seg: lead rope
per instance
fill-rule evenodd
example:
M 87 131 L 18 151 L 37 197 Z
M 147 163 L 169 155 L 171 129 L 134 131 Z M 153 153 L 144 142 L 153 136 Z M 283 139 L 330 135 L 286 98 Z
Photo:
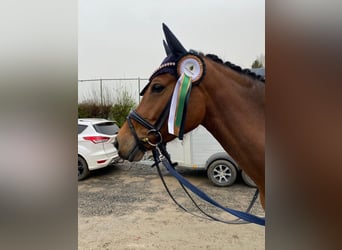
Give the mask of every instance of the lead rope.
M 185 187 L 178 177 L 171 172 L 175 171 L 174 166 L 171 161 L 169 155 L 166 150 L 164 145 L 159 144 L 157 148 L 152 151 L 155 162 L 152 166 L 156 166 L 158 173 L 167 192 L 176 205 L 184 211 L 190 214 L 200 218 L 223 223 L 228 224 L 240 224 L 255 223 L 264 226 L 265 222 L 263 218 L 256 217 L 250 214 L 249 213 L 255 202 L 258 196 L 259 190 L 257 189 L 248 207 L 245 212 L 236 211 L 234 210 L 225 208 L 224 210 L 231 210 L 227 211 L 233 214 L 239 218 L 227 221 L 226 220 L 222 220 L 205 212 L 196 202 Z M 175 199 L 169 189 L 164 179 L 159 166 L 161 161 L 164 165 L 176 178 L 186 194 L 190 199 L 194 205 L 200 212 L 206 216 L 206 217 L 191 212 L 179 203 Z M 222 206 L 215 202 L 214 203 L 204 198 L 206 201 L 222 209 Z M 203 197 L 193 190 L 188 186 L 188 188 L 202 199 Z M 245 214 L 249 215 L 246 217 L 248 220 L 241 219 Z M 232 211 L 238 213 L 232 213 Z

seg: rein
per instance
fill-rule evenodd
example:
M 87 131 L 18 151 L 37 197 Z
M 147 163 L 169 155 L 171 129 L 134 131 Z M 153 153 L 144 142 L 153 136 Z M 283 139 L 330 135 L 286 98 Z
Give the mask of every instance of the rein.
M 166 190 L 176 205 L 186 212 L 198 217 L 205 219 L 221 222 L 227 224 L 243 224 L 252 223 L 260 225 L 265 226 L 265 218 L 258 217 L 254 215 L 249 213 L 255 202 L 258 196 L 259 190 L 257 189 L 248 207 L 245 212 L 240 211 L 233 209 L 225 207 L 214 200 L 210 197 L 204 192 L 192 184 L 181 175 L 175 170 L 170 158 L 163 144 L 158 144 L 156 148 L 152 151 L 155 162 L 153 166 L 157 166 L 158 173 Z M 191 200 L 196 207 L 202 213 L 207 217 L 200 216 L 191 212 L 178 203 L 169 190 L 163 177 L 160 170 L 159 163 L 162 163 L 171 174 L 176 178 L 187 195 Z M 216 207 L 237 217 L 235 220 L 225 221 L 211 215 L 202 210 L 198 204 L 194 200 L 187 190 L 188 189 L 200 198 Z
M 131 111 L 127 118 L 128 125 L 138 145 L 130 152 L 130 155 L 135 153 L 135 151 L 140 149 L 144 152 L 148 150 L 144 144 L 147 143 L 153 147 L 154 147 L 152 151 L 155 163 L 151 166 L 156 166 L 158 173 L 167 192 L 176 205 L 185 211 L 195 216 L 203 218 L 228 224 L 240 224 L 253 223 L 265 226 L 265 218 L 258 217 L 249 213 L 255 202 L 259 191 L 257 189 L 246 212 L 239 211 L 225 207 L 214 200 L 201 190 L 192 184 L 176 171 L 164 144 L 162 138 L 160 131 L 159 131 L 162 125 L 165 121 L 167 117 L 170 104 L 170 101 L 164 109 L 155 126 L 151 124 L 139 115 L 135 110 Z M 161 162 L 171 174 L 176 178 L 187 195 L 202 214 L 203 214 L 207 217 L 200 216 L 191 212 L 178 203 L 169 190 L 161 173 L 159 165 Z M 235 220 L 225 221 L 217 218 L 209 214 L 202 210 L 189 193 L 187 189 L 205 201 L 237 217 Z M 146 128 L 149 129 L 145 138 L 139 139 L 132 123 L 131 118 Z M 157 142 L 150 142 L 149 135 L 155 136 Z

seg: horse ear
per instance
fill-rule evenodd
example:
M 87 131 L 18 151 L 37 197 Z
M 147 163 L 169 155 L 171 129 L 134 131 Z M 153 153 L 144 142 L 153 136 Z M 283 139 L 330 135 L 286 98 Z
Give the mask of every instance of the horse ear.
M 170 56 L 168 55 L 172 54 L 172 52 L 165 41 L 164 39 L 163 41 L 163 45 L 167 56 Z
M 179 41 L 176 37 L 164 23 L 162 25 L 163 29 L 167 44 L 173 55 L 178 56 L 185 54 L 187 51 Z

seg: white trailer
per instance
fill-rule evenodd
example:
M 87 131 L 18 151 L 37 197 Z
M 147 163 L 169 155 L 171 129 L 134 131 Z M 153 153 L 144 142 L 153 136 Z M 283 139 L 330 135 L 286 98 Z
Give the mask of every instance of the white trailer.
M 171 160 L 176 163 L 181 167 L 206 170 L 208 177 L 214 185 L 221 186 L 229 186 L 233 184 L 240 173 L 244 181 L 247 185 L 255 187 L 254 182 L 245 174 L 234 160 L 222 147 L 218 142 L 201 124 L 199 127 L 184 135 L 183 141 L 176 139 L 168 143 L 167 144 L 167 150 L 171 156 Z

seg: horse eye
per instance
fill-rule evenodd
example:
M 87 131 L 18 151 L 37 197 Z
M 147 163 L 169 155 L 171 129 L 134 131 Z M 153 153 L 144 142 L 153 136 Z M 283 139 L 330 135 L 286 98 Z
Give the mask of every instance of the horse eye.
M 165 87 L 159 84 L 154 84 L 152 87 L 152 92 L 159 93 L 163 90 L 164 90 Z

